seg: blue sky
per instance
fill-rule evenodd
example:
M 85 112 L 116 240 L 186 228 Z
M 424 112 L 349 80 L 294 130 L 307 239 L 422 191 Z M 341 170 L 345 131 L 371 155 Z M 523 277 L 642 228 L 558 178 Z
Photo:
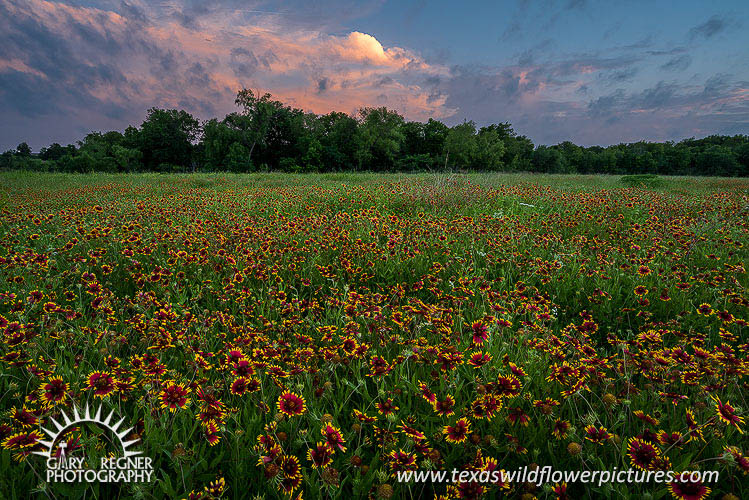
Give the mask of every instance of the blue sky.
M 598 2 L 591 0 L 482 2 L 414 1 L 247 1 L 231 0 L 89 1 L 0 0 L 0 150 L 13 147 L 24 139 L 35 149 L 53 142 L 70 143 L 92 130 L 123 130 L 127 125 L 140 123 L 149 107 L 183 108 L 203 119 L 234 111 L 233 98 L 239 87 L 247 86 L 266 91 L 296 107 L 320 113 L 333 110 L 354 113 L 362 106 L 388 106 L 417 121 L 434 117 L 451 124 L 473 119 L 478 125 L 507 121 L 537 143 L 552 144 L 567 140 L 590 146 L 642 140 L 677 140 L 696 135 L 749 133 L 749 4 L 745 2 Z

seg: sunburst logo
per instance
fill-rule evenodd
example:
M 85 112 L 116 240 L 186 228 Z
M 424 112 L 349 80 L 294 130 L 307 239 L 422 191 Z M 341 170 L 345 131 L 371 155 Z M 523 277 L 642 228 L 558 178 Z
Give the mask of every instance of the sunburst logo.
M 55 429 L 41 428 L 51 439 L 39 442 L 47 449 L 43 451 L 33 451 L 37 455 L 44 456 L 47 460 L 47 482 L 150 482 L 152 473 L 152 458 L 142 457 L 142 451 L 129 449 L 141 439 L 125 440 L 133 427 L 122 429 L 124 417 L 114 421 L 114 410 L 110 411 L 106 418 L 102 418 L 102 406 L 98 407 L 93 416 L 87 403 L 82 415 L 74 404 L 72 418 L 62 411 L 62 423 L 51 417 Z M 69 431 L 86 424 L 93 425 L 110 432 L 121 450 L 121 456 L 113 455 L 101 458 L 98 470 L 91 468 L 85 457 L 76 457 L 68 454 L 68 450 L 72 445 L 63 439 Z M 59 451 L 55 452 L 56 443 Z M 77 441 L 74 446 L 79 447 Z

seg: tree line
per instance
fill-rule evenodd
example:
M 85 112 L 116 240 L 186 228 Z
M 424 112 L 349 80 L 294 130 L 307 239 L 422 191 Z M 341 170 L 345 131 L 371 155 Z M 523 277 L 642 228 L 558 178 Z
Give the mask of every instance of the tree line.
M 426 122 L 408 121 L 395 111 L 382 107 L 364 107 L 354 116 L 339 112 L 318 115 L 288 106 L 269 95 L 242 88 L 234 101 L 239 109 L 220 120 L 216 118 L 201 122 L 184 110 L 151 108 L 140 127 L 129 126 L 124 132 L 92 132 L 76 143 L 65 146 L 55 143 L 34 154 L 26 143 L 0 155 L 0 168 L 69 172 L 171 172 L 218 171 L 241 172 L 268 171 L 305 172 L 354 171 L 418 171 L 448 169 L 491 171 L 520 171 L 550 173 L 748 176 L 749 172 L 749 135 L 726 136 L 716 135 L 677 142 L 639 142 L 607 146 L 582 147 L 567 141 L 552 146 L 536 145 L 527 137 L 516 133 L 508 122 L 479 127 L 470 120 L 450 127 L 432 118 Z

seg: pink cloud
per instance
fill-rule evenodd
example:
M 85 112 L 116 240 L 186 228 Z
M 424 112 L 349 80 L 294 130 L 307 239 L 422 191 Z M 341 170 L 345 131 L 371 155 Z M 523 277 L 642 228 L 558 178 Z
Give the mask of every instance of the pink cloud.
M 29 66 L 21 60 L 16 58 L 5 60 L 0 60 L 0 72 L 6 72 L 10 70 L 19 72 L 26 73 L 44 78 L 47 78 L 45 74 Z
M 24 10 L 5 0 L 0 0 L 19 18 L 30 17 L 58 36 L 81 58 L 81 64 L 92 66 L 113 65 L 126 79 L 119 81 L 87 82 L 88 93 L 99 100 L 129 107 L 183 107 L 183 103 L 202 102 L 219 112 L 233 111 L 233 97 L 239 88 L 249 86 L 273 93 L 275 97 L 307 110 L 322 113 L 333 110 L 352 112 L 362 106 L 386 105 L 398 109 L 411 119 L 450 116 L 454 111 L 446 106 L 445 98 L 430 98 L 430 91 L 418 83 L 428 76 L 449 74 L 448 67 L 428 64 L 413 51 L 400 47 L 385 47 L 372 35 L 355 31 L 339 36 L 308 30 L 291 30 L 271 25 L 240 23 L 236 16 L 221 14 L 201 21 L 200 28 L 187 27 L 169 18 L 152 16 L 152 22 L 134 28 L 128 19 L 115 12 L 91 7 L 79 7 L 42 0 L 30 0 Z M 43 71 L 34 67 L 34 61 L 30 58 L 0 61 L 0 71 L 12 69 L 44 77 Z M 119 46 L 116 56 L 81 34 L 81 28 Z M 261 63 L 239 67 L 232 58 L 232 49 L 241 49 Z M 327 83 L 325 91 L 319 91 L 318 82 L 324 78 Z M 196 77 L 194 68 L 200 68 L 203 73 Z

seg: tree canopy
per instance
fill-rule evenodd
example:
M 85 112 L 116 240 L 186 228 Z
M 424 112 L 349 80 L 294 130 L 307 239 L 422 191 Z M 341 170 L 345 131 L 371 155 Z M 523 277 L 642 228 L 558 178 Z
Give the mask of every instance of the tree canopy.
M 271 94 L 243 88 L 237 94 L 235 103 L 239 109 L 221 119 L 213 118 L 201 122 L 185 110 L 151 108 L 140 127 L 129 126 L 124 132 L 91 132 L 75 144 L 64 146 L 54 143 L 34 154 L 26 141 L 0 155 L 0 168 L 77 172 L 103 171 L 116 172 L 224 171 L 241 172 L 276 170 L 300 172 L 364 170 L 369 171 L 416 171 L 446 169 L 486 171 L 521 171 L 555 173 L 584 173 L 749 176 L 749 135 L 724 136 L 713 135 L 700 139 L 691 138 L 678 142 L 639 142 L 607 146 L 582 147 L 568 141 L 555 145 L 536 145 L 527 137 L 517 134 L 507 121 L 478 128 L 471 120 L 450 127 L 433 118 L 425 122 L 408 121 L 396 111 L 381 107 L 364 107 L 354 116 L 338 112 L 319 115 L 291 107 L 273 98 Z

